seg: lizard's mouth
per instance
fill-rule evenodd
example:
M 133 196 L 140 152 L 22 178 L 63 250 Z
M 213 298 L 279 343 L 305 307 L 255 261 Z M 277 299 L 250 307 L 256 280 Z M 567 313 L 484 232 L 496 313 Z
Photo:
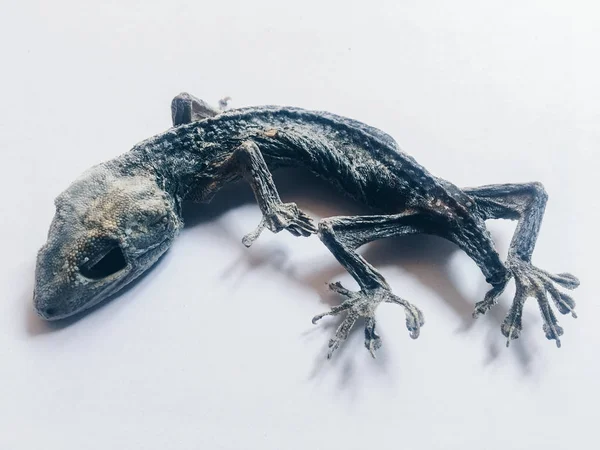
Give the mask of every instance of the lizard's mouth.
M 106 278 L 119 272 L 127 267 L 127 263 L 123 252 L 117 241 L 110 241 L 104 248 L 102 251 L 96 254 L 94 258 L 90 259 L 81 265 L 79 269 L 82 276 L 92 280 L 100 280 Z

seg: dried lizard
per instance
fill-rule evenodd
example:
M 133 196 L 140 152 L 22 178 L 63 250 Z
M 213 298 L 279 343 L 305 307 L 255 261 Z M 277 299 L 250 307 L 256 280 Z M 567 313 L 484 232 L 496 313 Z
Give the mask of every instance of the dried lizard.
M 540 183 L 508 184 L 462 189 L 430 173 L 401 150 L 388 134 L 359 122 L 328 113 L 285 107 L 253 107 L 222 111 L 184 92 L 172 101 L 173 128 L 136 145 L 127 153 L 89 169 L 56 199 L 56 214 L 50 228 L 47 243 L 39 251 L 33 304 L 41 317 L 48 320 L 64 318 L 91 307 L 117 291 L 150 268 L 169 247 L 183 225 L 181 208 L 184 200 L 208 202 L 222 186 L 243 178 L 251 185 L 263 217 L 257 229 L 243 238 L 243 243 L 249 247 L 265 227 L 275 233 L 284 229 L 296 236 L 317 235 L 360 286 L 360 292 L 349 291 L 336 282 L 329 285 L 345 299 L 340 305 L 313 318 L 313 324 L 326 315 L 347 314 L 329 344 L 329 356 L 340 346 L 359 317 L 366 318 L 365 345 L 373 355 L 382 342 L 376 332 L 375 309 L 384 301 L 405 307 L 406 324 L 412 338 L 417 338 L 425 320 L 419 309 L 393 293 L 383 276 L 355 251 L 362 245 L 377 239 L 419 233 L 440 236 L 455 243 L 474 260 L 492 287 L 475 307 L 474 317 L 489 311 L 512 277 L 516 283 L 516 297 L 500 329 L 508 341 L 519 337 L 524 303 L 529 296 L 537 300 L 543 319 L 543 329 L 547 338 L 555 340 L 558 347 L 563 332 L 549 303 L 550 297 L 560 313 L 575 315 L 573 298 L 557 289 L 556 284 L 573 290 L 580 282 L 568 273 L 553 275 L 532 265 L 531 258 L 548 196 Z M 273 169 L 302 166 L 377 213 L 371 215 L 324 218 L 315 227 L 310 218 L 293 203 L 282 203 L 271 176 Z M 485 226 L 485 220 L 498 218 L 518 220 L 506 262 L 502 261 Z

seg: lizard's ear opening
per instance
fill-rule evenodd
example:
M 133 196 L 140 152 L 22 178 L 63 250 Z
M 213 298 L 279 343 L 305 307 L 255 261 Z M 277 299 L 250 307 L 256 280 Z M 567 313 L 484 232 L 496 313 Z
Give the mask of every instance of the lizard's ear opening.
M 115 274 L 125 268 L 127 264 L 124 254 L 117 242 L 114 242 L 107 246 L 103 252 L 99 254 L 93 259 L 91 259 L 80 266 L 80 274 L 87 278 L 94 280 L 99 280 Z

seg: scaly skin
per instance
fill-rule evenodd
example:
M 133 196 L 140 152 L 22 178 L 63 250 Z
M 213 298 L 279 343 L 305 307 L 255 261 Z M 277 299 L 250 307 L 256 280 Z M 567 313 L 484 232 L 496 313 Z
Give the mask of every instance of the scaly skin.
M 270 173 L 280 167 L 304 167 L 374 211 L 374 216 L 323 219 L 318 228 L 319 237 L 362 287 L 360 292 L 350 292 L 337 283 L 331 287 L 348 298 L 341 306 L 316 317 L 348 311 L 348 316 L 330 343 L 331 353 L 340 346 L 358 316 L 366 316 L 365 344 L 372 354 L 381 344 L 375 330 L 375 308 L 385 300 L 407 308 L 407 326 L 415 338 L 424 322 L 420 310 L 392 293 L 385 279 L 354 251 L 361 245 L 378 238 L 415 233 L 435 234 L 457 243 L 478 265 L 492 287 L 485 300 L 477 305 L 476 313 L 483 313 L 491 307 L 511 276 L 517 279 L 518 295 L 501 331 L 511 340 L 520 333 L 520 312 L 526 296 L 537 297 L 543 314 L 547 338 L 558 340 L 562 331 L 547 303 L 546 292 L 555 300 L 561 313 L 572 312 L 575 303 L 553 287 L 555 282 L 571 289 L 579 283 L 569 274 L 553 276 L 533 267 L 530 260 L 547 197 L 539 184 L 493 186 L 463 190 L 433 175 L 400 149 L 390 136 L 365 124 L 328 113 L 281 107 L 253 107 L 222 112 L 185 93 L 175 97 L 172 108 L 174 127 L 134 146 L 131 151 L 89 170 L 56 199 L 57 211 L 45 246 L 40 250 L 36 272 L 35 308 L 44 319 L 53 320 L 66 317 L 97 304 L 146 271 L 167 250 L 182 227 L 181 206 L 185 199 L 208 202 L 222 186 L 243 178 L 251 184 L 264 218 L 256 231 L 245 236 L 243 242 L 249 247 L 265 227 L 276 233 L 284 229 L 297 236 L 308 236 L 318 231 L 308 216 L 293 204 L 281 202 Z M 520 220 L 506 265 L 502 262 L 485 227 L 485 219 L 500 217 Z

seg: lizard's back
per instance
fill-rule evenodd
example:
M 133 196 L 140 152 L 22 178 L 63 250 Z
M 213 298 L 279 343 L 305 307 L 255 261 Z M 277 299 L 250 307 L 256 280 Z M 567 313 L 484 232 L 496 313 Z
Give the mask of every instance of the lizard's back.
M 331 183 L 340 190 L 370 207 L 389 213 L 396 212 L 407 206 L 428 207 L 438 200 L 444 202 L 462 196 L 462 192 L 449 183 L 434 176 L 407 154 L 402 151 L 392 137 L 382 131 L 358 121 L 328 113 L 287 107 L 266 106 L 236 109 L 190 125 L 197 127 L 196 133 L 203 142 L 212 142 L 219 144 L 230 141 L 236 136 L 232 145 L 241 140 L 250 139 L 256 142 L 271 168 L 303 166 Z

